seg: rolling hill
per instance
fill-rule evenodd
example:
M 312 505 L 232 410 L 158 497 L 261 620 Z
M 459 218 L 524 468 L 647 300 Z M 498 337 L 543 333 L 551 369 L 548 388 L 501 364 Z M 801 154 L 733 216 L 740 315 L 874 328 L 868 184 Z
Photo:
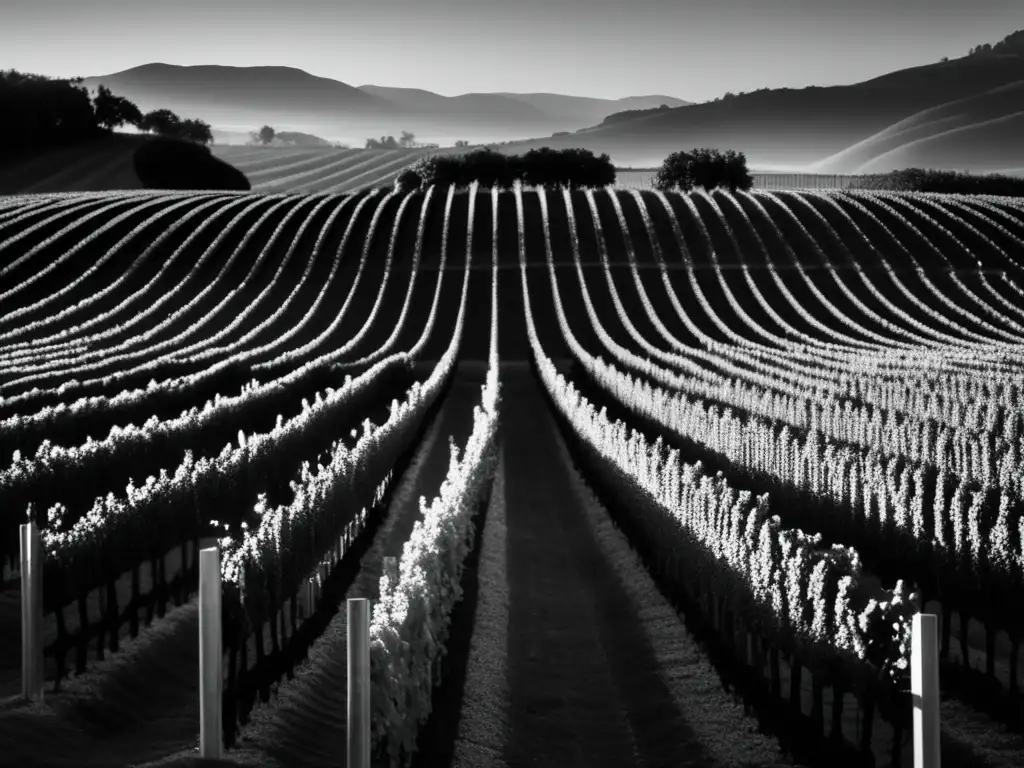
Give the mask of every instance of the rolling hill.
M 366 85 L 357 87 L 288 67 L 177 66 L 154 63 L 119 72 L 85 78 L 83 84 L 91 90 L 101 84 L 137 103 L 144 110 L 166 107 L 185 117 L 200 117 L 221 132 L 244 132 L 265 124 L 354 143 L 368 136 L 397 135 L 403 130 L 415 132 L 420 139 L 449 145 L 459 138 L 475 141 L 500 141 L 586 128 L 623 109 L 656 107 L 663 103 L 677 108 L 689 103 L 669 96 L 639 96 L 620 99 L 598 99 L 551 94 L 470 93 L 450 97 L 419 89 Z
M 567 136 L 532 140 L 504 146 L 501 151 L 517 153 L 541 146 L 557 148 L 584 147 L 598 153 L 608 153 L 617 165 L 656 166 L 671 152 L 698 146 L 732 147 L 745 152 L 752 167 L 803 167 L 827 159 L 921 112 L 954 102 L 980 96 L 1024 80 L 1024 55 L 990 53 L 902 70 L 852 85 L 795 89 L 767 89 L 719 101 L 649 113 L 630 120 L 616 120 Z M 1004 117 L 1013 124 L 1013 98 L 994 97 L 964 104 L 966 108 L 986 113 L 983 119 L 966 118 L 966 124 Z M 956 156 L 939 156 L 940 167 L 959 167 L 963 165 Z
M 825 173 L 862 173 L 885 172 L 894 167 L 938 167 L 979 172 L 1001 172 L 1024 163 L 1024 79 L 986 92 L 921 111 L 850 147 L 814 165 L 813 170 Z
M 260 125 L 274 122 L 336 124 L 341 120 L 386 119 L 397 111 L 392 103 L 344 83 L 312 75 L 302 70 L 286 67 L 181 66 L 153 63 L 112 74 L 85 78 L 82 85 L 91 89 L 103 83 L 115 92 L 134 101 L 144 110 L 165 107 L 185 117 L 198 117 L 219 128 L 251 130 Z

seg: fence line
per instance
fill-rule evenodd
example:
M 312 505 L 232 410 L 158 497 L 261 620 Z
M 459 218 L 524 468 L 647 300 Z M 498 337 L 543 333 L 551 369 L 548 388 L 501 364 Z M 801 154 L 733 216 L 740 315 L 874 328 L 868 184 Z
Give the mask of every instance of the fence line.
M 199 551 L 199 721 L 200 758 L 220 759 L 224 752 L 222 705 L 224 686 L 224 650 L 222 622 L 220 555 L 218 546 Z M 918 613 L 914 617 L 912 629 L 911 690 L 913 705 L 914 768 L 940 768 L 939 673 L 938 616 Z M 370 600 L 347 599 L 347 631 L 348 709 L 346 727 L 348 764 L 356 768 L 367 768 L 370 761 L 370 670 L 369 647 Z M 34 521 L 21 525 L 22 632 L 23 696 L 30 701 L 41 701 L 43 684 L 41 628 L 42 616 L 42 551 L 39 532 Z

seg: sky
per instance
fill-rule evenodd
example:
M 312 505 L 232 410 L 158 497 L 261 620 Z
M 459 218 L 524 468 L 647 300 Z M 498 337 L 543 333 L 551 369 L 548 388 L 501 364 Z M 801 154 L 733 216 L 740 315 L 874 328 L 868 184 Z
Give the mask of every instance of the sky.
M 157 0 L 0 0 L 0 68 L 59 77 L 104 75 L 152 62 L 183 65 L 288 66 L 357 86 L 367 84 L 420 88 L 449 96 L 470 92 L 552 92 L 606 98 L 656 94 L 703 102 L 730 91 L 854 83 L 900 69 L 964 55 L 975 44 L 997 41 L 1024 25 L 1023 0 L 596 0 Z

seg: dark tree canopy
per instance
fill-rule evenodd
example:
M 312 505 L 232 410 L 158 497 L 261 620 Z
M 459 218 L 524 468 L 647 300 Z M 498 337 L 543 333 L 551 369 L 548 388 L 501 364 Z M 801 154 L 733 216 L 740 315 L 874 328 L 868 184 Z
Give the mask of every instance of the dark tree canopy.
M 509 189 L 518 181 L 531 186 L 564 186 L 570 188 L 604 187 L 615 183 L 615 170 L 607 154 L 596 158 L 590 150 L 580 149 L 555 150 L 545 147 L 519 155 L 506 155 L 490 148 L 483 148 L 461 155 L 436 155 L 421 159 L 412 165 L 405 183 L 412 184 L 415 176 L 423 188 L 430 185 L 466 187 L 475 181 L 484 186 Z
M 143 116 L 138 106 L 126 98 L 113 94 L 105 85 L 99 85 L 97 94 L 93 102 L 97 124 L 105 129 L 112 130 L 127 124 L 137 126 L 141 123 Z
M 366 149 L 383 149 L 392 150 L 401 148 L 399 142 L 392 136 L 382 136 L 378 139 L 367 138 L 366 143 Z
M 268 125 L 264 125 L 258 133 L 259 140 L 265 145 L 271 144 L 276 136 L 276 132 L 274 128 Z
M 733 191 L 737 189 L 747 190 L 751 188 L 753 180 L 747 168 L 745 154 L 732 150 L 721 151 L 709 148 L 699 148 L 688 152 L 676 152 L 668 156 L 659 169 L 655 179 L 655 187 L 663 191 L 678 189 L 686 191 L 698 186 L 708 191 L 722 185 Z
M 0 143 L 6 149 L 29 149 L 68 144 L 103 135 L 89 94 L 81 84 L 82 79 L 58 80 L 8 69 L 0 72 Z

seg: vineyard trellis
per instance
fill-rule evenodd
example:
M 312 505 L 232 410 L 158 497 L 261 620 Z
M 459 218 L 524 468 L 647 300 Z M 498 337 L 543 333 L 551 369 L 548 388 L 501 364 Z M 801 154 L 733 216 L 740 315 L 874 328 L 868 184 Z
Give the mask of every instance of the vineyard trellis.
M 826 188 L 787 178 L 774 188 L 677 194 L 645 190 L 456 190 L 227 194 L 186 193 L 15 198 L 0 214 L 0 455 L 0 547 L 8 590 L 22 574 L 26 513 L 39 532 L 42 566 L 22 594 L 38 616 L 24 649 L 27 693 L 58 692 L 72 670 L 81 674 L 200 591 L 201 551 L 217 547 L 222 628 L 221 733 L 228 749 L 315 643 L 318 616 L 341 596 L 391 502 L 392 491 L 467 360 L 480 360 L 487 369 L 467 441 L 453 450 L 446 477 L 406 541 L 399 569 L 385 572 L 371 619 L 374 754 L 398 764 L 408 761 L 427 718 L 474 520 L 495 473 L 503 363 L 528 361 L 575 465 L 665 593 L 709 643 L 724 675 L 780 706 L 828 759 L 903 764 L 914 717 L 910 694 L 913 623 L 937 612 L 941 694 L 1009 729 L 1021 730 L 1020 657 L 1024 579 L 1024 446 L 1020 376 L 1024 361 L 1024 208 L 1011 199 Z M 299 156 L 285 166 L 292 184 L 328 179 L 351 160 L 344 152 L 327 166 Z M 860 726 L 849 734 L 842 702 L 854 699 Z M 971 751 L 953 732 L 943 734 L 943 747 Z

